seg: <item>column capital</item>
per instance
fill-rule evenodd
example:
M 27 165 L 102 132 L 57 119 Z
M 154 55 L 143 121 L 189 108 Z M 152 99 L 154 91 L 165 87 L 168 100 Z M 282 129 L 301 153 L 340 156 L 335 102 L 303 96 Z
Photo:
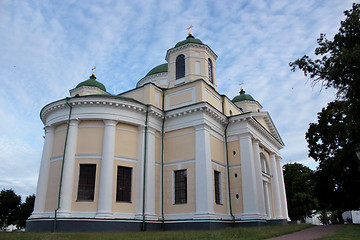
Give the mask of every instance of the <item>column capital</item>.
M 78 119 L 71 119 L 69 125 L 72 126 L 78 126 L 80 122 L 80 120 Z
M 195 131 L 198 131 L 205 130 L 209 131 L 209 126 L 204 123 L 199 124 L 194 126 L 195 127 Z
M 252 134 L 248 132 L 244 133 L 243 133 L 239 135 L 239 139 L 248 139 L 248 138 L 252 139 Z
M 105 126 L 116 126 L 116 125 L 118 121 L 115 120 L 105 119 L 103 121 L 105 124 Z
M 150 126 L 149 125 L 147 129 L 148 133 L 153 134 L 155 134 L 156 130 L 156 129 Z
M 258 146 L 259 148 L 260 144 L 260 141 L 258 139 L 254 138 L 253 140 L 253 144 Z
M 54 125 L 47 125 L 46 127 L 45 125 L 43 129 L 45 130 L 45 134 L 52 133 L 54 133 L 56 128 Z

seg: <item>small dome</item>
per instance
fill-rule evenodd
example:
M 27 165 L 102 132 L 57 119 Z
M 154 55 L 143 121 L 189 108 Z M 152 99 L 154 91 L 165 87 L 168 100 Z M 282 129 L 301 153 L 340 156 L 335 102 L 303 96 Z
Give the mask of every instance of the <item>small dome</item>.
M 166 72 L 168 72 L 168 63 L 164 63 L 164 64 L 159 65 L 155 67 L 148 72 L 145 77 L 159 73 Z
M 181 41 L 176 44 L 175 47 L 175 48 L 183 45 L 187 43 L 194 43 L 204 45 L 200 39 L 198 39 L 194 38 L 192 34 L 189 33 L 188 38 L 187 36 L 186 40 Z
M 236 96 L 232 99 L 233 104 L 234 103 L 246 100 L 251 101 L 255 101 L 255 99 L 249 94 L 245 94 L 245 92 L 242 88 L 240 92 L 239 91 L 240 95 Z
M 96 80 L 96 79 L 95 75 L 91 75 L 89 79 L 78 84 L 76 87 L 77 88 L 84 86 L 87 86 L 96 87 L 106 92 L 106 90 L 105 86 L 101 83 L 97 81 Z

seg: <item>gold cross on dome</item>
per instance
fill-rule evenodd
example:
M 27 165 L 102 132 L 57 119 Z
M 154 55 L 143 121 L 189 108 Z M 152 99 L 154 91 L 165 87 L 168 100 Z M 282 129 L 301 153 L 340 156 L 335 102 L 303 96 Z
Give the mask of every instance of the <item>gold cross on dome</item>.
M 239 85 L 241 86 L 241 90 L 243 90 L 243 84 L 245 83 L 241 82 L 240 83 Z
M 97 68 L 94 66 L 93 65 L 92 71 L 92 75 L 95 76 L 94 70 Z
M 189 34 L 191 34 L 191 28 L 193 28 L 193 27 L 190 23 L 189 27 L 185 28 L 189 31 Z

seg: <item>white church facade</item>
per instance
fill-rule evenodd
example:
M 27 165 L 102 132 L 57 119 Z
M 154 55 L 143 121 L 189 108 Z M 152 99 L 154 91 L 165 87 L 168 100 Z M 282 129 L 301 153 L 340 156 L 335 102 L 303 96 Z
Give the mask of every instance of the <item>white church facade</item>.
M 154 68 L 138 82 L 135 89 L 116 95 L 107 92 L 105 86 L 96 80 L 95 74 L 70 91 L 70 97 L 50 103 L 42 109 L 40 115 L 45 127 L 45 138 L 37 189 L 34 210 L 27 222 L 26 231 L 123 231 L 187 229 L 209 229 L 228 226 L 275 224 L 286 223 L 288 219 L 287 207 L 280 152 L 284 145 L 268 112 L 262 111 L 262 105 L 242 90 L 233 100 L 217 92 L 216 63 L 217 55 L 204 43 L 189 33 L 188 37 L 166 52 L 166 63 Z

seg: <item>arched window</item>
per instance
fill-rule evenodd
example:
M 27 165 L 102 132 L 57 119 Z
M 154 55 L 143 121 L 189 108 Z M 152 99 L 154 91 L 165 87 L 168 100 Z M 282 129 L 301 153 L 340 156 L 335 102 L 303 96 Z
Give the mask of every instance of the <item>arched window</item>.
M 261 169 L 263 173 L 270 174 L 269 167 L 265 156 L 262 152 L 260 155 L 261 163 Z
M 182 78 L 185 77 L 185 56 L 183 55 L 179 55 L 176 59 L 176 79 Z
M 210 58 L 208 58 L 208 65 L 209 79 L 210 82 L 213 83 L 213 66 L 212 62 Z

